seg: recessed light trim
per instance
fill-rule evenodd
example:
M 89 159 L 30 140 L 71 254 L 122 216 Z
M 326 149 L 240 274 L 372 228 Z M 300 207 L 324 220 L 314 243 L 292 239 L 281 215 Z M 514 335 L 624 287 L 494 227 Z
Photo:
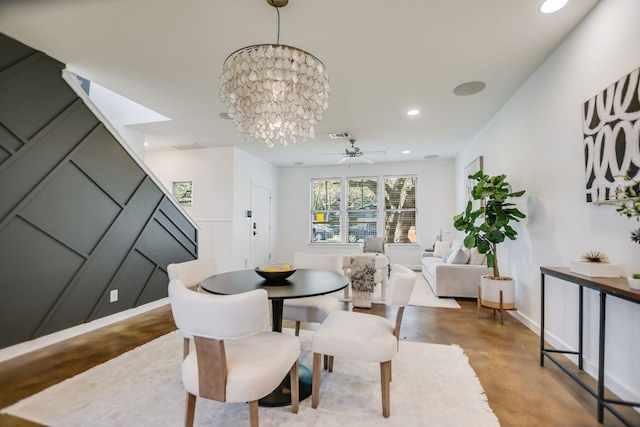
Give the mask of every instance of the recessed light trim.
M 566 6 L 569 0 L 545 0 L 540 7 L 540 12 L 546 14 L 550 14 L 558 11 Z
M 431 160 L 436 159 L 440 156 L 439 155 L 431 154 L 432 155 L 428 155 L 424 156 L 425 161 L 426 160 Z
M 407 111 L 407 115 L 411 116 L 415 116 L 420 114 L 420 111 L 417 109 L 411 109 Z

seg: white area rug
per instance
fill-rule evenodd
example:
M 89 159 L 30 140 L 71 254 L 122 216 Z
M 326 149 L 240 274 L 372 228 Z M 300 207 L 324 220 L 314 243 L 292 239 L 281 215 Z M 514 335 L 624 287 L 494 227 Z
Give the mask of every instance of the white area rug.
M 444 427 L 472 426 L 479 427 L 500 426 L 489 406 L 479 381 L 460 347 L 401 341 L 399 353 L 393 361 L 393 380 L 391 384 L 391 418 L 382 418 L 378 364 L 335 359 L 333 373 L 322 372 L 320 406 L 312 410 L 310 397 L 301 402 L 299 414 L 292 414 L 289 407 L 259 409 L 261 427 L 277 427 L 291 425 L 306 427 L 365 426 L 421 426 Z M 178 332 L 173 332 L 11 406 L 1 411 L 52 427 L 111 427 L 180 426 L 184 424 L 185 395 L 180 376 L 182 337 Z M 199 398 L 196 407 L 196 426 L 248 426 L 248 404 L 223 404 Z M 302 361 L 311 366 L 310 346 L 311 332 L 301 330 L 303 343 Z
M 454 298 L 440 298 L 435 295 L 423 276 L 420 272 L 416 272 L 417 277 L 415 286 L 408 305 L 429 307 L 450 308 L 461 308 Z M 377 303 L 383 303 L 381 296 L 381 286 L 377 285 L 372 298 L 372 302 Z M 339 291 L 331 294 L 344 302 L 344 295 L 343 291 Z

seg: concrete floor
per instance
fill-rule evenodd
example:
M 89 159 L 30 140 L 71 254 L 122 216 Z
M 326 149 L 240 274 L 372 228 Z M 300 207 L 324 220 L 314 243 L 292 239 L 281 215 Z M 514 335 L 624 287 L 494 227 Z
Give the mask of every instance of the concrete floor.
M 455 343 L 463 348 L 488 397 L 489 404 L 499 419 L 502 426 L 620 426 L 625 425 L 605 410 L 604 424 L 597 423 L 595 399 L 547 360 L 544 368 L 539 365 L 539 337 L 512 317 L 506 314 L 504 325 L 500 325 L 499 316 L 493 317 L 492 310 L 483 309 L 481 315 L 477 316 L 475 301 L 459 301 L 461 309 L 418 307 L 406 307 L 401 336 L 403 340 L 447 344 Z M 169 307 L 165 306 L 101 329 L 4 362 L 0 364 L 0 409 L 8 406 L 49 386 L 81 372 L 175 329 Z M 0 427 L 29 427 L 37 424 L 6 415 L 0 415 Z M 357 310 L 394 318 L 396 309 L 374 304 L 371 310 Z M 631 425 L 640 426 L 640 414 L 629 408 L 622 408 L 622 412 L 630 418 Z M 293 326 L 285 322 L 285 327 Z M 592 380 L 585 375 L 587 382 Z

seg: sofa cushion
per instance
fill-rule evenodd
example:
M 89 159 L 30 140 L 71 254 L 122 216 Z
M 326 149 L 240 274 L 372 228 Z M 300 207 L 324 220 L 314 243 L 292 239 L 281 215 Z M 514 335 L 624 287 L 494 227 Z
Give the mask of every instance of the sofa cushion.
M 450 255 L 445 262 L 449 264 L 468 264 L 470 257 L 470 250 L 464 247 L 459 248 L 454 250 Z
M 469 261 L 468 263 L 472 265 L 486 265 L 486 254 L 482 254 L 478 252 L 477 248 L 473 247 L 470 251 L 470 256 Z
M 433 255 L 433 257 L 437 257 L 442 258 L 446 250 L 450 248 L 452 242 L 450 241 L 436 241 L 435 244 Z

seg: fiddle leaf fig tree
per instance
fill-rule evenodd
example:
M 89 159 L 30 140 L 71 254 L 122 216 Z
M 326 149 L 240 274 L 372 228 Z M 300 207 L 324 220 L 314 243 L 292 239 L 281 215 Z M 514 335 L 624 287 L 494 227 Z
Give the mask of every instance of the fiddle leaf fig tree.
M 468 202 L 465 211 L 453 217 L 455 229 L 467 233 L 464 242 L 465 247 L 470 248 L 476 247 L 479 253 L 486 254 L 488 267 L 493 268 L 493 277 L 500 278 L 496 247 L 506 239 L 515 240 L 518 233 L 510 226 L 511 221 L 518 222 L 526 216 L 514 206 L 515 204 L 507 201 L 508 198 L 521 197 L 526 191 L 511 192 L 505 175 L 489 176 L 479 171 L 473 175 L 469 175 L 469 179 L 477 181 L 471 192 L 472 199 L 480 201 L 480 207 L 474 210 L 472 201 Z

